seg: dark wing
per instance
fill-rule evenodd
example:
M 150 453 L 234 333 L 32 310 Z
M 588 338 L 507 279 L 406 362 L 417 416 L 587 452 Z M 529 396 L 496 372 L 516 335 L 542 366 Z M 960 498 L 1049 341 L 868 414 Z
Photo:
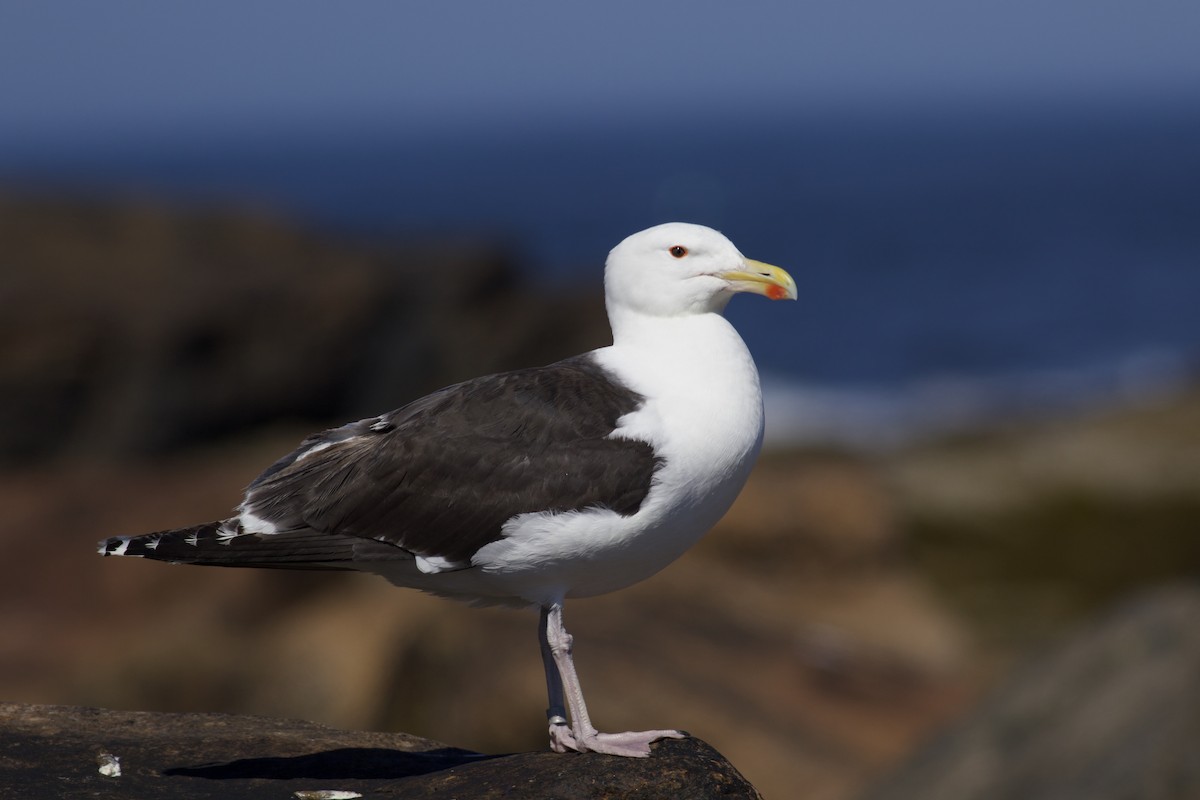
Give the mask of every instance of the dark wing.
M 608 438 L 621 416 L 638 408 L 643 398 L 614 380 L 587 355 L 548 366 L 484 377 L 445 388 L 387 415 L 354 423 L 309 438 L 295 451 L 274 464 L 250 485 L 242 508 L 282 532 L 308 530 L 341 537 L 360 537 L 394 545 L 412 553 L 466 563 L 481 546 L 500 538 L 503 522 L 521 513 L 543 511 L 561 512 L 603 506 L 624 515 L 635 514 L 645 498 L 660 462 L 647 442 Z

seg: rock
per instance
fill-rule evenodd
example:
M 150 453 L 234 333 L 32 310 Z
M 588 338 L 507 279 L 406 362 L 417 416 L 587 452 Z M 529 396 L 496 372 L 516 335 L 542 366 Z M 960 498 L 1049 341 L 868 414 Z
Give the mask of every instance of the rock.
M 1154 592 L 1077 633 L 1050 652 L 1031 659 L 969 717 L 942 736 L 867 796 L 872 800 L 1073 800 L 1103 800 L 1136 797 L 1148 800 L 1200 797 L 1200 625 L 1200 586 L 1183 586 Z
M 164 800 L 205 800 L 221 798 L 364 797 L 487 799 L 506 798 L 573 800 L 613 798 L 636 800 L 761 798 L 727 760 L 702 741 L 692 738 L 659 742 L 649 759 L 628 759 L 590 754 L 523 753 L 490 757 L 400 733 L 342 731 L 305 722 L 247 716 L 129 712 L 79 707 L 0 704 L 0 785 L 5 796 L 54 800 L 58 798 L 160 798 Z

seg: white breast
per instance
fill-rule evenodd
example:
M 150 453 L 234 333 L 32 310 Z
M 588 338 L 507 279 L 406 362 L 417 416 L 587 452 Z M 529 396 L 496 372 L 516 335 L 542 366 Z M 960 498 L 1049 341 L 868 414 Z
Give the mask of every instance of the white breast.
M 613 591 L 649 577 L 680 556 L 721 518 L 741 490 L 761 446 L 763 426 L 762 398 L 757 371 L 745 345 L 730 324 L 716 313 L 672 318 L 648 318 L 634 345 L 619 344 L 595 352 L 597 359 L 619 379 L 647 399 L 641 408 L 622 419 L 614 435 L 648 441 L 665 462 L 639 512 L 626 518 L 610 511 L 587 511 L 564 514 L 527 514 L 514 519 L 505 527 L 506 538 L 483 547 L 472 560 L 476 566 L 534 603 L 567 596 L 587 596 Z

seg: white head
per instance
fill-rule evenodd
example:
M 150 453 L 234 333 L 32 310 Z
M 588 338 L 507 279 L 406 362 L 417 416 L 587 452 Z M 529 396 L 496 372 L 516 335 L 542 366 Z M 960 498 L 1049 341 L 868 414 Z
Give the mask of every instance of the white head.
M 721 312 L 735 292 L 753 292 L 775 299 L 796 299 L 796 284 L 788 273 L 777 267 L 746 259 L 726 237 L 713 229 L 699 225 L 675 222 L 659 225 L 629 236 L 610 252 L 605 271 L 606 300 L 610 317 L 627 311 L 650 316 L 667 317 Z

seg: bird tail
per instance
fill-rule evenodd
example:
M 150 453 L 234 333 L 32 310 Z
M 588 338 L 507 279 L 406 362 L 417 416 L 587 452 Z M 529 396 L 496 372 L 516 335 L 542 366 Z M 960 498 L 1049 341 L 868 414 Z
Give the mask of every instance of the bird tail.
M 412 559 L 412 555 L 392 545 L 358 537 L 324 534 L 308 529 L 269 534 L 246 531 L 240 527 L 238 518 L 134 536 L 111 537 L 99 543 L 98 554 L 105 556 L 142 557 L 166 562 L 214 566 L 300 569 L 355 569 L 354 561 Z

